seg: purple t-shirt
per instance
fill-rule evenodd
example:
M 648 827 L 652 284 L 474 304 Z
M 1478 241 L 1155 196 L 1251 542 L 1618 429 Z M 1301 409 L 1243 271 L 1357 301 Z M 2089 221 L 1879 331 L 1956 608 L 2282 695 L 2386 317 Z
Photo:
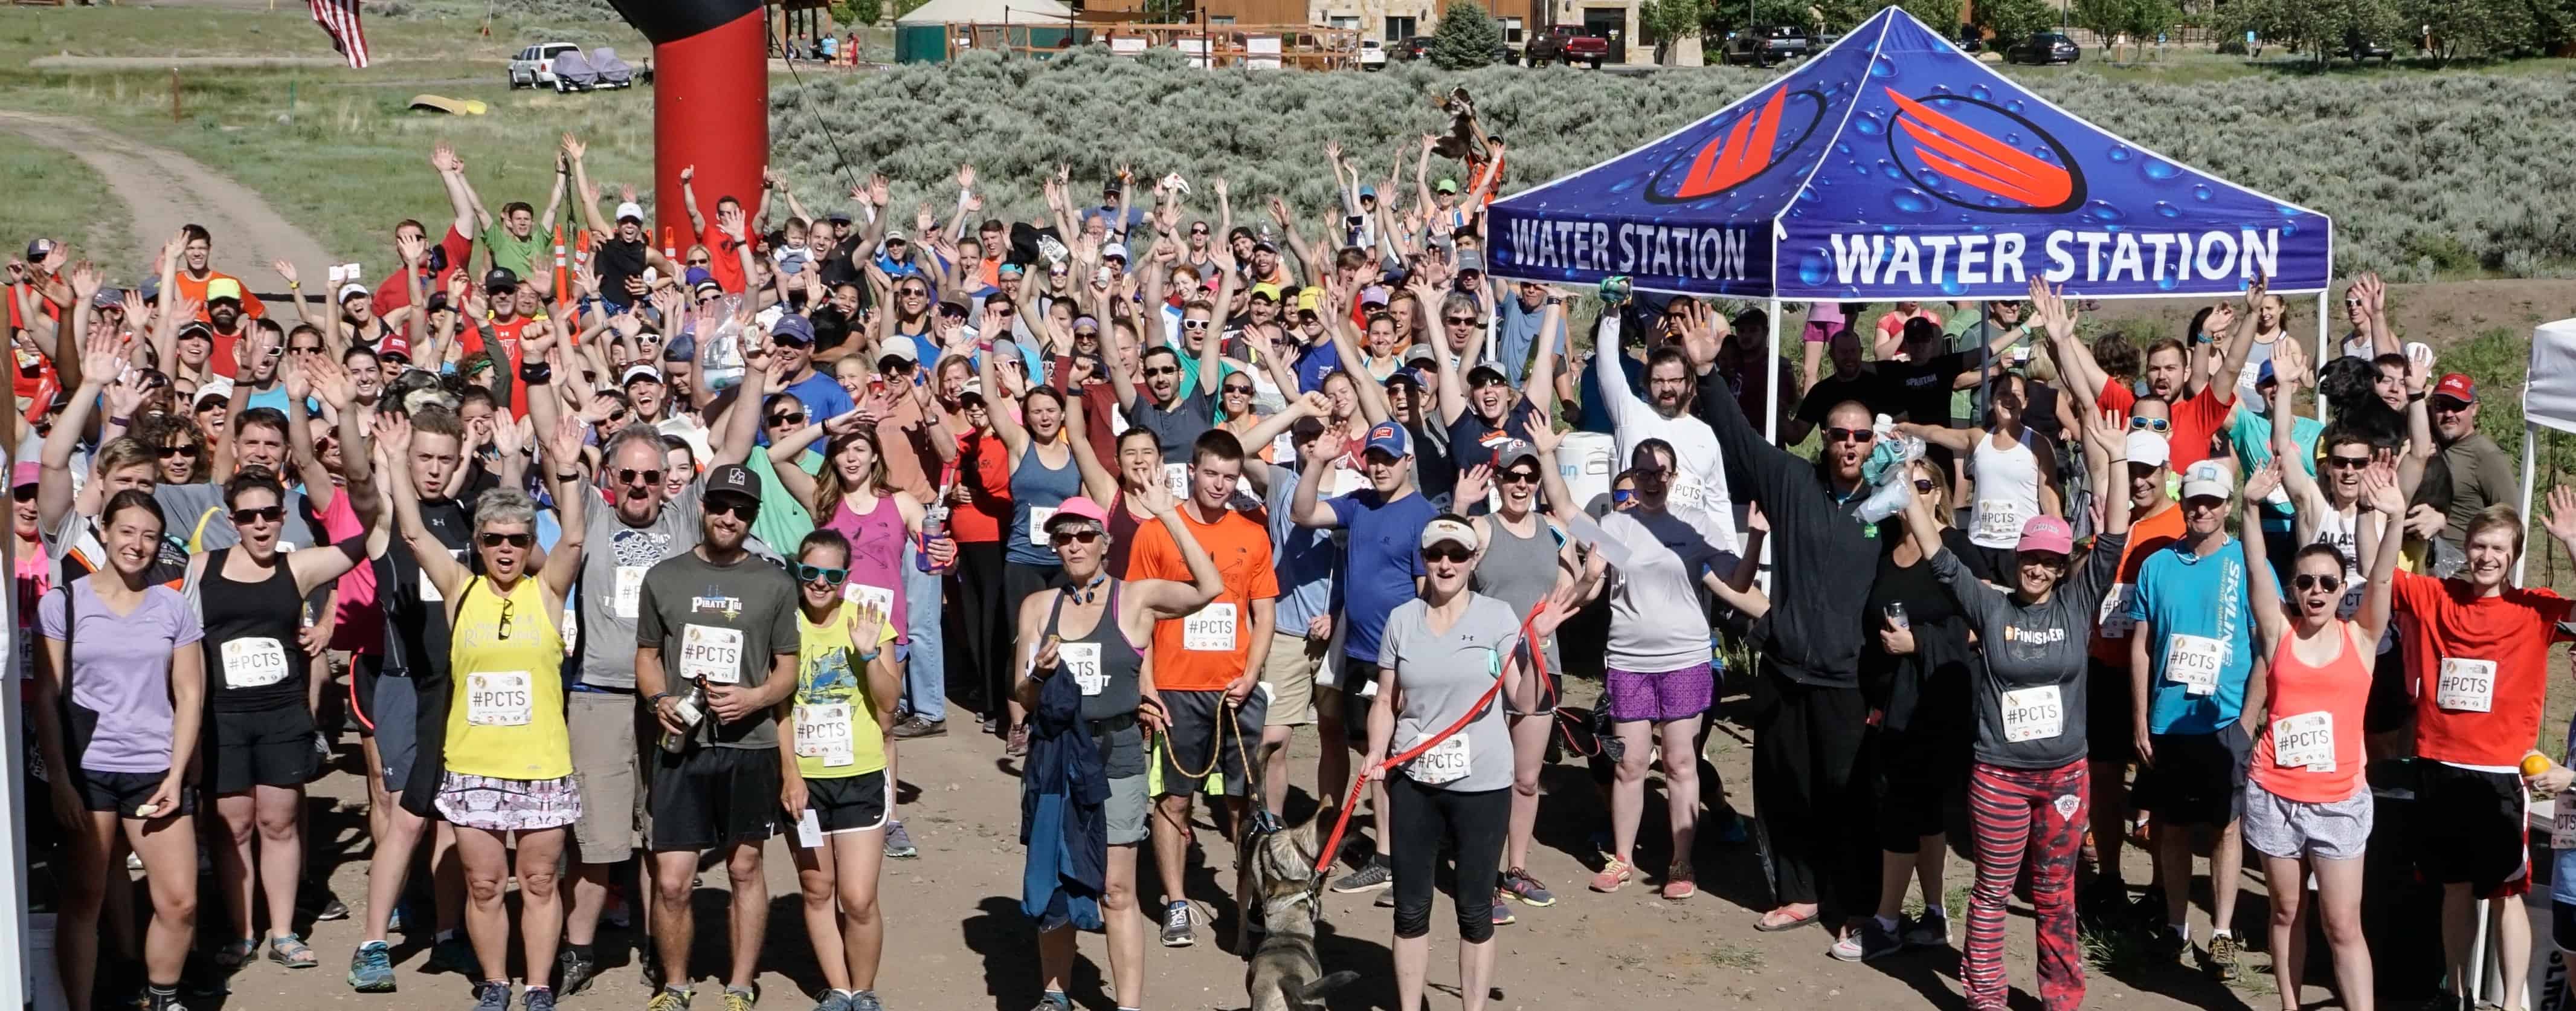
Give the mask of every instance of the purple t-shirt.
M 66 756 L 85 772 L 160 773 L 169 770 L 174 717 L 168 678 L 174 649 L 196 645 L 203 636 L 201 618 L 178 591 L 162 585 L 151 585 L 130 615 L 114 615 L 100 599 L 87 578 L 71 584 L 80 626 L 68 636 L 64 594 L 48 593 L 39 604 L 39 627 L 45 639 L 71 642 L 71 702 L 97 715 L 97 722 L 84 754 Z

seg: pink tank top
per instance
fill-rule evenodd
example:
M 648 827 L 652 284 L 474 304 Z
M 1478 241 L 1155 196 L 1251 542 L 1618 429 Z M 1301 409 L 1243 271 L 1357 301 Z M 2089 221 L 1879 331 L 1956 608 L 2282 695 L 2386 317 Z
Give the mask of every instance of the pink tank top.
M 2370 652 L 2354 648 L 2348 632 L 2338 624 L 2336 634 L 2342 637 L 2340 654 L 2326 665 L 2312 666 L 2302 661 L 2294 648 L 2296 630 L 2286 631 L 2271 656 L 2267 718 L 2255 742 L 2251 776 L 2265 791 L 2293 801 L 2323 804 L 2347 800 L 2364 786 L 2363 715 L 2372 677 Z
M 909 536 L 900 508 L 891 496 L 880 494 L 869 513 L 855 513 L 846 497 L 823 526 L 845 536 L 853 546 L 844 597 L 854 603 L 873 596 L 888 610 L 887 620 L 897 633 L 898 642 L 908 643 L 904 586 L 904 550 Z

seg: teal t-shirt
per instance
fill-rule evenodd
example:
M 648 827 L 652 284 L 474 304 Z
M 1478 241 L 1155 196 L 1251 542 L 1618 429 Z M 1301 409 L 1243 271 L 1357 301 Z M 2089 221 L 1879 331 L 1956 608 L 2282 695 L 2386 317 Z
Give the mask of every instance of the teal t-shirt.
M 2149 556 L 2140 569 L 2130 607 L 2130 616 L 2139 623 L 2133 634 L 2149 635 L 2154 677 L 2150 687 L 2150 730 L 2155 734 L 2210 734 L 2239 717 L 2253 659 L 2254 621 L 2250 606 L 2250 585 L 2242 547 L 2231 540 L 2207 557 L 2197 555 L 2179 540 Z
M 2273 423 L 2267 416 L 2250 410 L 2238 409 L 2229 425 L 2227 434 L 2241 473 L 2248 473 L 2272 460 Z M 2325 424 L 2313 417 L 2294 415 L 2292 438 L 2301 451 L 2296 461 L 2311 478 L 2315 477 L 2319 442 Z M 2268 498 L 2263 524 L 2265 530 L 2280 533 L 2290 532 L 2295 509 L 2285 492 Z
M 764 491 L 760 509 L 751 526 L 752 533 L 782 557 L 793 558 L 803 538 L 815 528 L 815 523 L 804 507 L 786 492 L 766 451 L 754 451 L 745 461 L 745 465 L 760 481 Z M 825 460 L 820 453 L 809 450 L 797 459 L 797 467 L 810 475 L 819 474 Z

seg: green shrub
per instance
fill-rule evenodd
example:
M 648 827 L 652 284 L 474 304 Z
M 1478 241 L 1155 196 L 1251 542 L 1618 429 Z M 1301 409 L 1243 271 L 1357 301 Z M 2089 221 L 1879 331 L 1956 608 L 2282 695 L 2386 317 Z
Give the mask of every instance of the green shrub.
M 1501 30 L 1486 7 L 1474 0 L 1457 0 L 1440 17 L 1428 55 L 1434 64 L 1442 69 L 1457 70 L 1481 68 L 1493 63 L 1493 50 L 1503 42 Z

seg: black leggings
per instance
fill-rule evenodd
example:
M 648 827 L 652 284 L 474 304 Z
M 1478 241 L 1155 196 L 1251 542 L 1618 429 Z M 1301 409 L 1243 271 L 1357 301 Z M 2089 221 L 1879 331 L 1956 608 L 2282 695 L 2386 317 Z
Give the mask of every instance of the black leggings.
M 1395 936 L 1408 939 L 1426 936 L 1443 840 L 1455 854 L 1456 886 L 1453 901 L 1461 938 L 1480 943 L 1493 935 L 1492 906 L 1495 890 L 1490 883 L 1501 857 L 1510 815 L 1510 787 L 1464 793 L 1419 785 L 1400 771 L 1391 770 L 1384 781 L 1396 837 L 1406 842 L 1391 855 L 1395 901 Z
M 956 634 L 949 639 L 949 671 L 972 671 L 970 678 L 951 677 L 952 683 L 972 684 L 979 687 L 979 697 L 971 699 L 988 719 L 1004 714 L 1012 682 L 1012 662 L 1017 613 L 1003 604 L 1004 544 L 997 542 L 958 542 L 958 554 L 950 588 L 950 605 L 943 613 L 954 617 Z

